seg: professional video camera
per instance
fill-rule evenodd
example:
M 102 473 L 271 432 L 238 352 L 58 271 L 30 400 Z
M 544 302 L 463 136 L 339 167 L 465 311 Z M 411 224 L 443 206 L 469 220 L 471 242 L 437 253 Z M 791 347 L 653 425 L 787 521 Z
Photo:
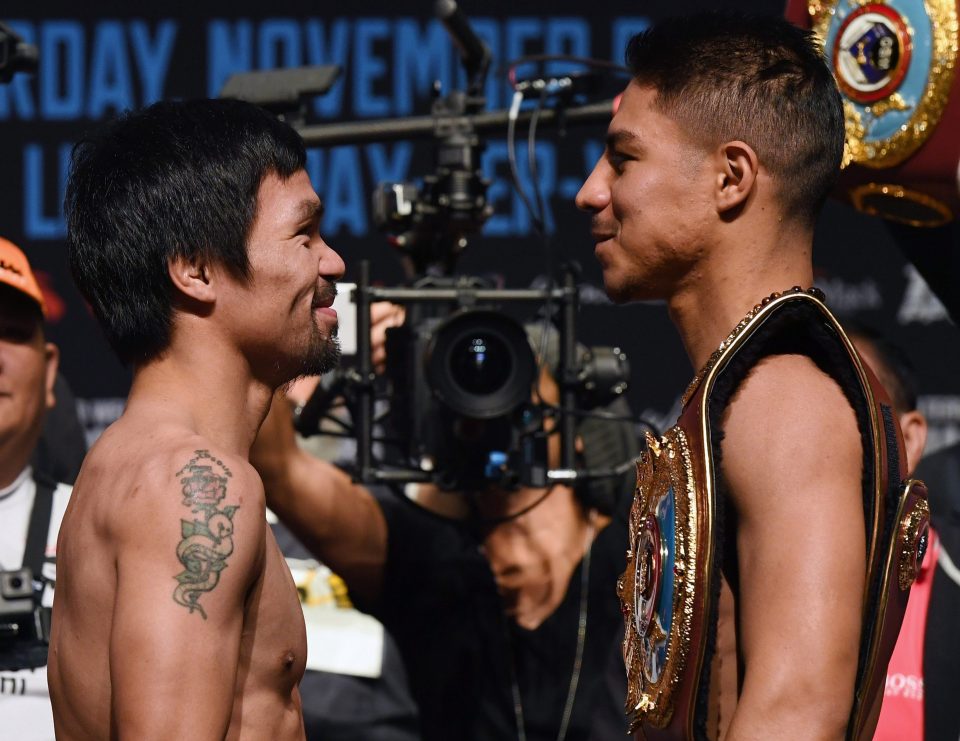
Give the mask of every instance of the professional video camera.
M 546 420 L 560 416 L 555 404 L 542 402 L 534 351 L 542 325 L 536 322 L 525 326 L 491 305 L 458 310 L 447 316 L 412 321 L 387 332 L 387 377 L 392 390 L 390 425 L 399 436 L 407 461 L 432 474 L 434 482 L 444 489 L 454 491 L 481 489 L 489 483 L 508 488 L 521 484 L 544 486 L 548 481 Z M 576 367 L 577 376 L 574 391 L 577 410 L 588 410 L 610 402 L 625 390 L 629 371 L 625 356 L 615 348 L 577 348 Z M 467 290 L 469 278 L 463 280 L 460 290 Z M 553 346 L 545 354 L 557 355 Z
M 484 111 L 483 90 L 492 55 L 452 0 L 437 0 L 435 10 L 460 52 L 468 87 L 435 99 L 430 116 L 297 127 L 307 146 L 352 144 L 428 137 L 435 143 L 435 171 L 421 183 L 382 183 L 373 194 L 373 219 L 400 252 L 411 280 L 406 287 L 372 287 L 366 262 L 352 296 L 357 308 L 357 355 L 355 364 L 324 380 L 324 384 L 299 413 L 295 426 L 304 435 L 315 434 L 334 397 L 347 399 L 357 443 L 356 479 L 365 483 L 430 482 L 450 491 L 474 491 L 488 486 L 543 485 L 616 476 L 633 464 L 618 459 L 595 471 L 574 464 L 577 422 L 626 391 L 629 368 L 624 354 L 615 348 L 584 348 L 576 343 L 577 286 L 575 269 L 565 268 L 561 284 L 529 289 L 497 289 L 476 276 L 455 276 L 454 268 L 471 235 L 480 231 L 492 211 L 486 199 L 488 183 L 481 174 L 482 133 L 507 131 L 513 179 L 529 207 L 518 178 L 512 144 L 517 125 L 527 124 L 532 142 L 537 125 L 566 125 L 610 120 L 612 100 L 581 105 L 581 93 L 598 94 L 598 61 L 584 73 L 514 82 L 514 103 L 509 111 Z M 390 301 L 406 307 L 404 326 L 388 330 L 386 378 L 377 378 L 372 370 L 370 305 L 377 301 Z M 538 388 L 546 347 L 553 342 L 553 361 L 548 363 L 559 388 L 559 401 L 545 403 Z M 547 439 L 550 430 L 560 432 L 560 468 L 548 466 Z M 300 91 L 287 95 L 287 119 L 300 120 L 305 107 Z M 396 445 L 374 461 L 374 427 Z M 389 397 L 389 413 L 375 420 L 375 402 Z M 539 101 L 535 109 L 522 109 L 521 102 L 530 93 Z M 518 316 L 525 311 L 540 318 L 526 328 Z M 536 191 L 539 211 L 533 221 L 542 232 L 543 208 Z M 222 94 L 235 94 L 235 81 Z
M 39 593 L 35 588 L 32 572 L 28 567 L 19 570 L 0 572 L 0 671 L 11 671 L 41 667 L 47 664 L 50 623 L 50 609 L 41 606 Z
M 0 21 L 0 83 L 5 83 L 10 81 L 16 72 L 27 72 L 36 70 L 38 59 L 38 54 L 35 46 L 28 44 L 7 25 Z

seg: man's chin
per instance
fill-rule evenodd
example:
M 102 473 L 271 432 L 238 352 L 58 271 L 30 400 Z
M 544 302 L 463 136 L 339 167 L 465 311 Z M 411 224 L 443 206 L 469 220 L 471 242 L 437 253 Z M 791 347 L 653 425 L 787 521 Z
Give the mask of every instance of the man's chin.
M 604 277 L 604 288 L 607 295 L 613 303 L 620 305 L 635 300 L 635 298 L 627 285 L 613 276 L 608 276 L 605 272 Z
M 320 375 L 328 373 L 338 367 L 341 359 L 341 349 L 339 339 L 335 336 L 325 339 L 319 339 L 317 343 L 313 344 L 303 360 L 300 375 L 305 376 Z
M 658 302 L 666 299 L 666 294 L 650 282 L 643 280 L 626 280 L 621 276 L 613 275 L 606 271 L 603 276 L 605 292 L 613 303 L 619 305 L 635 302 Z

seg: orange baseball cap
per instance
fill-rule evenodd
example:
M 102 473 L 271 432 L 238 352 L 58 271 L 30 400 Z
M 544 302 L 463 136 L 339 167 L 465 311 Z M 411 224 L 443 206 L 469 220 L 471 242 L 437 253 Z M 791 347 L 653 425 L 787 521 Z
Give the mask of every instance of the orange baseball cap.
M 46 309 L 41 291 L 26 256 L 21 249 L 8 240 L 0 237 L 0 283 L 6 284 L 25 294 L 36 302 L 45 316 Z

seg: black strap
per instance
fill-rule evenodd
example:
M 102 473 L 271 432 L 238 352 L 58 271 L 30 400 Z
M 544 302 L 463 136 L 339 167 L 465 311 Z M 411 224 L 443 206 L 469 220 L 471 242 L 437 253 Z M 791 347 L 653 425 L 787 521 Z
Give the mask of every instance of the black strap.
M 39 582 L 42 578 L 42 568 L 45 556 L 51 518 L 55 486 L 42 476 L 35 476 L 36 491 L 31 511 L 23 560 L 23 566 L 31 569 L 35 582 Z

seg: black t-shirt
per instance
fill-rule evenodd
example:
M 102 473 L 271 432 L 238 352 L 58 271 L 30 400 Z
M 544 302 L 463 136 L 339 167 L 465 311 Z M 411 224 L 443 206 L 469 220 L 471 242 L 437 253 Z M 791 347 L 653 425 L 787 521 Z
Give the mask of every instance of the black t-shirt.
M 400 498 L 387 493 L 379 499 L 388 525 L 388 555 L 380 601 L 369 610 L 382 621 L 398 643 L 420 711 L 423 741 L 517 739 L 511 676 L 517 679 L 528 741 L 556 741 L 575 661 L 582 580 L 582 563 L 576 567 L 561 605 L 536 630 L 527 630 L 505 617 L 490 566 L 480 551 L 480 539 L 465 526 L 431 514 Z M 624 566 L 627 535 L 625 522 L 613 521 L 598 534 L 591 549 L 586 636 L 578 688 L 566 740 L 571 741 L 622 739 L 627 735 L 623 707 L 626 683 L 619 646 L 624 628 L 614 585 Z

